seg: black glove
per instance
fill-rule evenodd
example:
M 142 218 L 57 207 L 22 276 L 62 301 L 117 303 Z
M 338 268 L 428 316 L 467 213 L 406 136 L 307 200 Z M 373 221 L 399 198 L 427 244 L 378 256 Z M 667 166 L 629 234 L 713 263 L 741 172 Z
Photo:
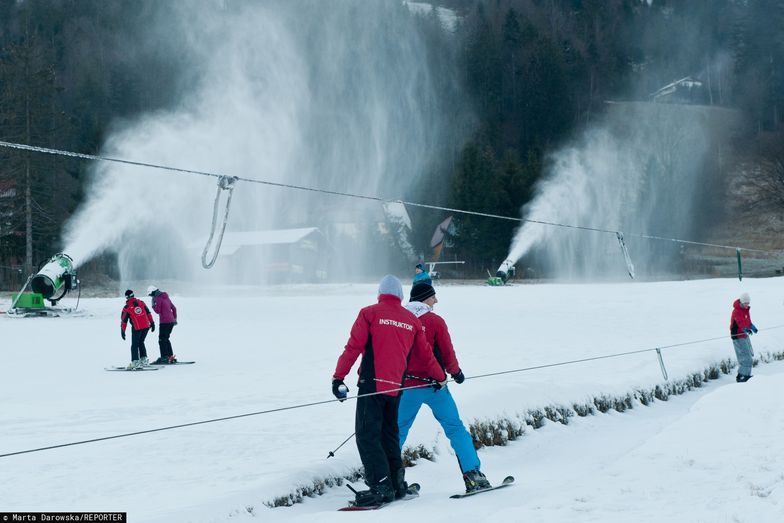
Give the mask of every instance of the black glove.
M 156 323 L 152 322 L 150 328 L 151 332 L 154 332 L 155 330 L 155 324 Z
M 460 368 L 456 374 L 452 374 L 451 376 L 456 383 L 459 384 L 463 383 L 465 379 L 465 377 L 461 369 L 460 371 Z
M 335 397 L 341 401 L 345 401 L 348 394 L 349 389 L 342 380 L 338 379 L 332 379 L 332 392 Z
M 126 339 L 126 335 L 124 330 L 121 329 L 121 337 L 124 341 Z

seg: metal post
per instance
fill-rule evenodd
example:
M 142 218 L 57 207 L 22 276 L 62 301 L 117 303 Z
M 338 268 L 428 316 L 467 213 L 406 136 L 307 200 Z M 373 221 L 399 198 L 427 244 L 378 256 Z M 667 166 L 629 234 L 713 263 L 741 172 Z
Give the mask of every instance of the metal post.
M 10 309 L 10 310 L 14 309 L 21 296 L 25 291 L 30 283 L 34 275 L 32 274 L 31 273 L 21 291 L 17 294 L 16 298 L 12 303 Z
M 656 351 L 662 374 L 665 381 L 668 381 L 668 375 L 663 359 L 660 348 L 656 348 Z

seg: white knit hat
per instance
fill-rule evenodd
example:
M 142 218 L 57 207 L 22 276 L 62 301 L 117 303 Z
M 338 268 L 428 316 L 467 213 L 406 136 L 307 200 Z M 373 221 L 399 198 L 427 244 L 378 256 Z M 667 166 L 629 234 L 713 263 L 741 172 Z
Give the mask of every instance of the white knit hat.
M 746 305 L 750 304 L 750 297 L 748 293 L 744 292 L 739 296 L 739 300 L 742 304 Z

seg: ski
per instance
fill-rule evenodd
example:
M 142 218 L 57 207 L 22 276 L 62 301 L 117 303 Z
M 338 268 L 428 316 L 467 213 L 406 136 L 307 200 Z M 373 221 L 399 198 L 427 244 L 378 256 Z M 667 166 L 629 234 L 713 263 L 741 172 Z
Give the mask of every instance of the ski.
M 468 497 L 490 491 L 502 488 L 509 486 L 513 484 L 515 480 L 513 476 L 507 476 L 500 485 L 495 486 L 488 488 L 477 490 L 470 492 L 459 494 L 451 495 L 450 498 L 454 499 L 458 499 Z
M 338 511 L 360 511 L 377 510 L 392 503 L 390 502 L 369 506 L 362 506 L 362 507 L 354 505 L 350 505 L 346 507 L 339 508 Z
M 405 497 L 391 502 L 387 502 L 369 506 L 357 506 L 353 504 L 355 502 L 349 502 L 349 506 L 336 509 L 339 511 L 358 511 L 377 510 L 397 501 L 406 501 L 415 498 L 419 496 L 420 485 L 417 483 L 408 484 L 408 491 Z
M 108 367 L 104 369 L 107 371 L 125 371 L 129 372 L 146 371 L 155 371 L 160 369 L 157 367 L 140 367 L 133 369 L 129 369 L 123 366 L 124 367 Z
M 152 366 L 159 367 L 175 365 L 181 365 L 194 364 L 197 362 L 193 361 L 176 361 L 178 362 L 170 363 L 163 363 L 151 362 L 146 366 Z

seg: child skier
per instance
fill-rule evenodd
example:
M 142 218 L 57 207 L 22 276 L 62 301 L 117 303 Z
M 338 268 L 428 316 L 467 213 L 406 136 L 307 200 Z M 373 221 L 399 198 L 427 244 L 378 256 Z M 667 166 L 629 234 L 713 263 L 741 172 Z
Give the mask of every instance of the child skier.
M 756 334 L 758 330 L 756 326 L 751 322 L 750 315 L 750 297 L 748 293 L 742 293 L 738 299 L 733 302 L 733 311 L 731 315 L 730 332 L 739 367 L 738 373 L 736 377 L 736 382 L 746 382 L 752 377 L 751 375 L 753 360 L 753 349 L 750 340 L 751 334 Z
M 133 290 L 125 290 L 126 303 L 121 312 L 121 336 L 124 341 L 126 338 L 126 324 L 130 321 L 132 330 L 131 349 L 131 362 L 126 369 L 130 370 L 136 370 L 148 364 L 148 360 L 146 348 L 144 342 L 149 330 L 155 331 L 155 326 L 152 315 L 144 302 L 134 297 Z

